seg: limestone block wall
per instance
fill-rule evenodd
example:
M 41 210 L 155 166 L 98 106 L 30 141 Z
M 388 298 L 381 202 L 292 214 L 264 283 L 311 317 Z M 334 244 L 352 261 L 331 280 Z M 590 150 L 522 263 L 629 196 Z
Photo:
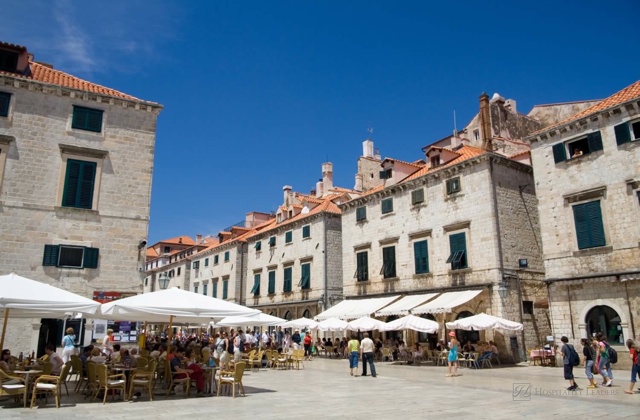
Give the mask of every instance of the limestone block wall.
M 40 92 L 37 85 L 29 89 L 13 86 L 6 77 L 0 79 L 0 90 L 12 93 L 10 117 L 0 119 L 0 135 L 12 139 L 8 145 L 0 145 L 0 153 L 7 154 L 4 170 L 0 177 L 0 273 L 17 273 L 91 298 L 94 291 L 138 292 L 142 290 L 143 273 L 138 271 L 138 242 L 147 237 L 155 139 L 156 121 L 160 108 L 119 101 L 113 103 L 95 97 L 62 90 L 52 93 Z M 102 173 L 95 191 L 97 206 L 90 210 L 61 207 L 61 192 L 64 180 L 63 154 L 60 145 L 108 152 L 101 163 Z M 71 269 L 42 266 L 44 244 L 67 244 L 100 248 L 98 269 Z M 73 104 L 104 110 L 102 134 L 70 129 Z M 31 325 L 39 320 L 19 321 L 10 319 L 5 346 L 23 349 L 35 348 L 38 338 Z

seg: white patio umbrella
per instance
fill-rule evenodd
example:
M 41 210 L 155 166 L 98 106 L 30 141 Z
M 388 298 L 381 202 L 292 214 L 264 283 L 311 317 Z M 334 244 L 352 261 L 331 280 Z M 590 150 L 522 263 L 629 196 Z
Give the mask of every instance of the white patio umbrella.
M 170 340 L 173 322 L 187 324 L 214 321 L 230 316 L 258 315 L 259 311 L 240 305 L 177 288 L 172 288 L 138 295 L 106 303 L 101 306 L 102 316 L 113 319 L 126 319 L 132 321 L 169 322 Z
M 339 332 L 347 329 L 348 323 L 345 321 L 338 318 L 333 317 L 322 321 L 317 324 L 317 329 L 324 331 L 335 332 Z
M 382 321 L 377 320 L 368 316 L 365 316 L 349 322 L 348 321 L 347 329 L 356 331 L 359 330 L 364 331 L 375 330 L 379 330 L 384 331 L 386 324 Z
M 241 326 L 271 326 L 280 325 L 287 320 L 280 318 L 260 312 L 256 315 L 244 316 L 232 316 L 223 318 L 220 322 L 216 322 L 216 326 L 224 326 L 228 327 Z
M 7 321 L 9 316 L 35 318 L 41 317 L 54 318 L 64 318 L 78 314 L 93 314 L 100 308 L 100 303 L 81 296 L 38 281 L 32 280 L 13 273 L 7 275 L 0 276 L 0 309 L 4 309 L 4 317 L 2 335 L 0 339 L 0 348 L 3 348 Z
M 294 320 L 287 321 L 280 325 L 283 328 L 297 328 L 301 329 L 308 328 L 313 329 L 317 327 L 318 323 L 314 320 L 302 317 Z
M 383 331 L 392 331 L 409 329 L 412 330 L 430 334 L 437 333 L 439 326 L 437 322 L 413 315 L 408 315 L 387 323 L 386 324 Z
M 523 330 L 523 324 L 516 322 L 493 316 L 484 313 L 480 313 L 466 318 L 462 318 L 455 321 L 446 323 L 446 327 L 450 329 L 475 330 L 500 329 L 514 331 Z

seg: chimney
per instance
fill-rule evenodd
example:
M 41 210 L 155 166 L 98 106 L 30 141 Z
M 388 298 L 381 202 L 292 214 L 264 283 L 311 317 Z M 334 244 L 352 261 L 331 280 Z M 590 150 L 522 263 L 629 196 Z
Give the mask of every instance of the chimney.
M 507 99 L 504 105 L 504 108 L 515 114 L 516 112 L 517 114 L 516 101 L 512 99 L 511 99 Z
M 489 98 L 487 94 L 483 92 L 479 98 L 480 105 L 480 109 L 479 113 L 481 129 L 482 141 L 482 148 L 488 151 L 492 151 L 492 136 L 491 132 L 490 109 Z
M 323 182 L 320 178 L 316 184 L 316 192 L 315 197 L 318 198 L 322 197 L 323 195 Z
M 284 185 L 286 186 L 283 186 L 283 200 L 284 206 L 288 206 L 291 204 L 290 199 L 292 188 L 292 187 L 288 185 Z
M 322 172 L 323 180 L 322 178 L 323 186 L 323 196 L 328 193 L 334 188 L 333 181 L 333 166 L 331 162 L 327 162 L 322 164 Z
M 375 149 L 374 159 L 380 161 L 381 161 L 381 156 L 379 150 L 380 149 Z
M 179 244 L 182 244 L 183 242 L 183 240 L 181 236 L 179 239 Z
M 202 243 L 202 235 L 200 234 L 196 234 L 196 245 L 198 245 Z
M 374 154 L 373 155 L 374 147 L 374 142 L 369 139 L 368 139 L 363 142 L 363 157 L 373 158 Z
M 362 191 L 363 187 L 363 175 L 361 174 L 356 174 L 355 177 L 355 183 L 354 190 L 358 191 Z

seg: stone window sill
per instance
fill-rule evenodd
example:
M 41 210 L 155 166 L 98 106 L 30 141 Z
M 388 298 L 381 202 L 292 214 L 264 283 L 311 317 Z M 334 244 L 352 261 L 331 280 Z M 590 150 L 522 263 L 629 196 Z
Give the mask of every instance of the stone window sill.
M 611 246 L 602 246 L 604 247 L 599 247 L 586 249 L 582 250 L 574 251 L 573 254 L 574 257 L 580 257 L 596 255 L 603 254 L 611 253 L 613 251 L 613 247 Z

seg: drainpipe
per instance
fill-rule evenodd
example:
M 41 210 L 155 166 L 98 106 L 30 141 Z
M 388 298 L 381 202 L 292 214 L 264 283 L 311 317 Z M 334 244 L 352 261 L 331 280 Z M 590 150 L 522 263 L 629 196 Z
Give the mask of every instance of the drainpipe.
M 635 329 L 633 319 L 633 314 L 630 303 L 630 299 L 628 289 L 628 282 L 624 282 L 625 286 L 626 297 L 627 305 L 629 312 L 630 316 L 629 321 L 630 321 L 631 333 L 633 339 L 635 340 L 636 335 L 635 334 Z
M 501 281 L 504 281 L 504 268 L 503 255 L 500 224 L 498 207 L 496 187 L 494 179 L 494 170 L 493 161 L 491 157 L 489 157 L 490 180 L 492 188 L 491 190 L 492 196 L 493 211 L 495 219 L 498 247 L 498 254 L 500 275 Z
M 323 308 L 324 310 L 328 309 L 329 296 L 328 295 L 328 276 L 327 269 L 328 265 L 327 248 L 327 230 L 328 228 L 327 215 L 325 212 L 323 215 L 323 231 L 324 241 L 323 245 L 324 245 L 323 250 L 324 258 L 323 262 L 324 266 L 324 295 L 323 299 L 324 303 Z
M 572 338 L 574 338 L 575 339 L 574 322 L 573 318 L 571 301 L 570 292 L 570 285 L 567 285 L 567 297 L 569 309 L 569 315 L 571 324 Z
M 245 305 L 245 300 L 243 299 L 244 291 L 244 282 L 245 274 L 244 265 L 246 254 L 244 254 L 249 252 L 245 251 L 246 243 L 241 243 L 240 246 L 240 255 L 241 259 L 240 274 L 240 291 L 239 302 L 241 305 Z

